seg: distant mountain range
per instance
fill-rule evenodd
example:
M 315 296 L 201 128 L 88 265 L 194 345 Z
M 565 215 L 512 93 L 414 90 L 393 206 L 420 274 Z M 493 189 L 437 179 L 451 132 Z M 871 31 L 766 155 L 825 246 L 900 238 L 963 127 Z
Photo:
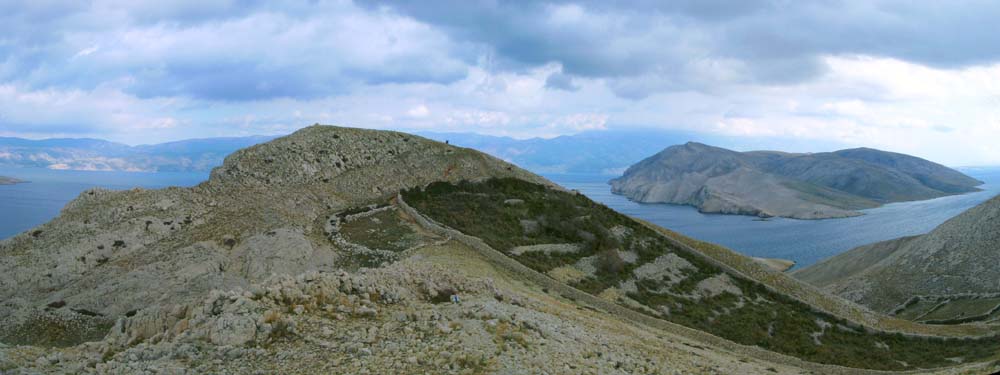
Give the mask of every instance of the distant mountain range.
M 702 212 L 752 215 L 765 217 L 776 216 L 804 219 L 836 218 L 860 215 L 857 210 L 874 207 L 891 202 L 921 200 L 975 191 L 981 182 L 952 169 L 917 157 L 865 148 L 819 153 L 790 153 L 771 151 L 738 152 L 693 142 L 682 145 L 672 146 L 630 167 L 622 177 L 612 180 L 612 191 L 639 202 L 684 204 L 698 207 Z
M 722 136 L 689 131 L 634 128 L 589 131 L 576 134 L 549 138 L 518 139 L 469 133 L 448 133 L 420 132 L 416 134 L 432 139 L 478 150 L 515 164 L 536 173 L 547 174 L 596 174 L 619 176 L 630 166 L 668 146 L 694 141 L 731 147 L 764 149 L 778 147 L 795 150 L 833 150 L 843 145 L 833 143 L 785 139 Z M 0 137 L 0 167 L 33 167 L 55 169 L 120 171 L 171 172 L 209 172 L 212 168 L 221 164 L 225 156 L 239 149 L 271 140 L 278 136 L 249 136 L 193 139 L 158 144 L 133 146 L 97 139 L 56 139 L 34 140 Z
M 251 136 L 245 137 L 192 139 L 160 144 L 133 146 L 97 139 L 57 139 L 31 140 L 19 138 L 0 137 L 0 166 L 36 167 L 54 169 L 118 171 L 175 172 L 206 172 L 221 164 L 225 156 L 241 148 L 271 140 L 277 136 Z M 614 130 L 586 132 L 574 135 L 551 138 L 518 139 L 466 133 L 440 133 L 426 132 L 417 134 L 436 140 L 479 150 L 538 173 L 580 173 L 617 175 L 630 165 L 666 146 L 692 140 L 721 140 L 690 132 L 651 130 Z
M 243 137 L 195 139 L 150 145 L 133 146 L 97 139 L 75 139 L 71 138 L 57 139 L 31 140 L 19 138 L 0 137 L 0 166 L 35 167 L 52 169 L 118 171 L 171 172 L 205 172 L 221 164 L 225 156 L 241 148 L 271 140 L 275 136 L 251 136 Z

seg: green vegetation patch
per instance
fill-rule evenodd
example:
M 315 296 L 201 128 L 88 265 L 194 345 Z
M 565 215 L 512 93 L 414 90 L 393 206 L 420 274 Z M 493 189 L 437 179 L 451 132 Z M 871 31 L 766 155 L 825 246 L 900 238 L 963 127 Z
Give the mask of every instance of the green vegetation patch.
M 386 205 L 371 205 L 353 208 L 329 216 L 325 233 L 327 238 L 337 245 L 344 253 L 342 266 L 348 269 L 367 268 L 375 268 L 397 261 L 403 257 L 405 251 L 430 243 L 434 238 L 419 230 L 419 227 L 403 214 L 397 207 Z
M 102 340 L 113 325 L 113 321 L 99 317 L 92 318 L 88 317 L 80 317 L 76 320 L 45 313 L 40 313 L 31 316 L 24 322 L 5 328 L 0 335 L 0 342 L 12 345 L 30 345 L 50 347 L 67 347 L 77 345 L 86 342 Z
M 413 189 L 402 192 L 404 199 L 420 212 L 443 224 L 481 239 L 494 248 L 539 272 L 547 272 L 555 268 L 589 263 L 592 274 L 570 285 L 594 295 L 614 286 L 625 291 L 627 296 L 646 307 L 636 311 L 717 335 L 738 343 L 758 346 L 813 362 L 882 370 L 901 370 L 955 365 L 951 358 L 961 358 L 966 362 L 995 358 L 1000 350 L 1000 339 L 953 339 L 912 337 L 899 334 L 871 333 L 844 320 L 815 310 L 806 304 L 769 290 L 759 283 L 732 275 L 719 277 L 725 271 L 696 255 L 675 247 L 666 238 L 637 222 L 579 194 L 556 190 L 521 180 L 506 178 L 480 182 L 434 183 L 423 189 Z M 552 243 L 582 244 L 580 251 L 569 253 L 549 253 L 537 252 L 515 255 L 510 252 L 513 247 Z M 626 253 L 636 255 L 629 262 L 620 255 Z M 657 258 L 668 255 L 673 258 L 657 262 Z
M 935 300 L 930 300 L 920 299 L 915 302 L 908 305 L 901 311 L 898 312 L 894 315 L 902 319 L 915 320 L 925 315 L 932 309 L 939 305 L 941 301 Z
M 906 305 L 899 308 L 895 315 L 900 318 L 933 324 L 956 324 L 981 321 L 990 321 L 1000 314 L 1000 297 L 993 297 L 962 295 L 955 296 L 941 296 L 919 297 L 910 300 Z
M 386 209 L 371 215 L 358 218 L 341 224 L 338 232 L 348 241 L 365 246 L 371 249 L 386 250 L 399 252 L 414 246 L 420 242 L 420 238 L 408 223 L 404 222 L 396 209 Z
M 625 281 L 639 265 L 650 262 L 667 251 L 675 251 L 668 242 L 650 229 L 637 223 L 625 216 L 580 194 L 553 190 L 541 185 L 511 178 L 504 178 L 475 183 L 465 181 L 455 184 L 441 182 L 432 184 L 423 189 L 414 189 L 402 192 L 404 200 L 419 211 L 441 223 L 484 240 L 489 245 L 535 270 L 546 272 L 558 267 L 575 264 L 584 258 L 592 258 L 595 274 L 573 285 L 588 292 L 596 293 Z M 567 242 L 581 245 L 579 251 L 564 253 L 529 252 L 518 255 L 510 252 L 513 247 Z M 677 254 L 698 269 L 707 269 L 709 265 L 700 258 L 684 253 Z M 616 251 L 627 251 L 637 254 L 636 262 L 626 263 Z M 614 228 L 628 228 L 630 234 L 624 237 L 613 234 Z
M 984 318 L 1000 304 L 1000 298 L 957 298 L 947 302 L 918 319 L 922 321 L 962 321 L 970 319 Z

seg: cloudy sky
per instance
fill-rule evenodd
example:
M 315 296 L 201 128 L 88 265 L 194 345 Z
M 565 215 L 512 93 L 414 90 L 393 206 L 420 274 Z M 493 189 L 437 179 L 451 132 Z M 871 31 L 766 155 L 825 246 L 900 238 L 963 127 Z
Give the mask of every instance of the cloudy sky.
M 620 2 L 380 1 L 324 1 L 189 0 L 175 1 L 0 1 L 0 136 L 45 137 L 98 137 L 134 144 L 196 137 L 281 134 L 315 122 L 374 128 L 471 132 L 519 137 L 548 136 L 636 127 L 690 130 L 718 135 L 807 141 L 874 147 L 915 154 L 953 165 L 1000 164 L 1000 4 L 995 1 L 688 0 Z

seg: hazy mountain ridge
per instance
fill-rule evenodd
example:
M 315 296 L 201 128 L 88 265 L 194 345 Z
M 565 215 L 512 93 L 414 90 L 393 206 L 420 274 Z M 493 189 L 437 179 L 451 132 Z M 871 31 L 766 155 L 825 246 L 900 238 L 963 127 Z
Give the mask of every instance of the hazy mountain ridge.
M 270 140 L 276 137 L 270 136 L 250 136 L 246 137 L 232 137 L 193 139 L 150 145 L 131 146 L 119 143 L 96 139 L 78 138 L 70 138 L 35 140 L 5 137 L 0 138 L 0 166 L 33 167 L 54 169 L 115 171 L 172 172 L 206 172 L 221 164 L 225 156 L 239 149 Z
M 660 149 L 665 145 L 684 141 L 693 138 L 706 138 L 695 133 L 676 131 L 636 130 L 618 130 L 616 131 L 592 131 L 550 138 L 540 138 L 520 139 L 465 133 L 444 133 L 422 132 L 416 133 L 432 139 L 478 150 L 492 155 L 537 173 L 578 173 L 615 175 L 620 173 L 631 164 Z
M 133 146 L 97 139 L 57 139 L 35 140 L 0 137 L 0 165 L 49 168 L 56 169 L 164 172 L 206 172 L 221 164 L 225 156 L 241 148 L 271 140 L 276 136 L 251 136 L 243 137 L 191 139 L 152 145 Z M 663 131 L 596 131 L 551 138 L 518 139 L 469 133 L 445 133 L 421 132 L 415 133 L 432 139 L 478 150 L 524 167 L 538 173 L 620 174 L 627 166 L 660 149 L 665 145 L 699 137 L 694 133 Z
M 822 153 L 789 153 L 769 151 L 738 152 L 693 142 L 682 145 L 672 146 L 630 167 L 622 176 L 611 181 L 612 191 L 640 202 L 685 204 L 697 207 L 703 212 L 787 217 L 803 219 L 834 218 L 861 215 L 857 210 L 876 207 L 883 203 L 928 199 L 948 195 L 974 191 L 981 182 L 943 166 L 911 156 L 868 149 L 854 149 Z
M 619 175 L 631 165 L 660 150 L 666 145 L 676 144 L 691 140 L 731 145 L 760 144 L 762 148 L 776 143 L 785 145 L 799 141 L 739 138 L 676 130 L 646 129 L 637 128 L 587 131 L 575 134 L 548 138 L 519 139 L 470 133 L 415 132 L 428 138 L 478 150 L 523 167 L 536 173 L 553 173 Z M 63 169 L 126 171 L 169 171 L 206 172 L 221 163 L 224 156 L 240 148 L 267 141 L 276 136 L 251 136 L 247 137 L 192 139 L 153 145 L 132 146 L 96 139 L 58 139 L 32 140 L 17 138 L 0 138 L 0 165 Z M 815 148 L 814 144 L 807 142 L 794 147 L 802 147 Z M 824 149 L 833 146 L 824 144 Z

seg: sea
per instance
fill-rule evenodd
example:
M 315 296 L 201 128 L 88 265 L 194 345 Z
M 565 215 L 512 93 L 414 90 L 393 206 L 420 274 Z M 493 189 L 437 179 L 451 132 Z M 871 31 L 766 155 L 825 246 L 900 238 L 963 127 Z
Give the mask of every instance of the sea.
M 590 198 L 624 214 L 642 219 L 697 239 L 722 245 L 748 256 L 793 260 L 796 264 L 793 269 L 807 266 L 861 245 L 902 237 L 927 233 L 945 221 L 991 198 L 1000 194 L 1000 167 L 990 168 L 958 168 L 962 172 L 983 182 L 979 192 L 944 197 L 922 201 L 893 203 L 862 211 L 864 215 L 850 218 L 815 220 L 772 218 L 765 220 L 749 216 L 700 213 L 695 207 L 682 205 L 637 203 L 619 195 L 612 194 L 607 182 L 617 176 L 555 174 L 546 175 L 550 180 L 570 189 L 578 190 Z
M 82 192 L 93 187 L 101 187 L 109 189 L 124 190 L 138 187 L 145 188 L 161 188 L 171 186 L 194 186 L 208 178 L 208 173 L 173 173 L 82 171 L 53 170 L 41 168 L 0 168 L 0 176 L 14 177 L 29 182 L 10 185 L 0 185 L 0 239 L 7 238 L 46 222 L 57 216 L 63 207 Z
M 624 214 L 643 219 L 694 238 L 719 244 L 749 256 L 786 259 L 796 262 L 796 268 L 803 267 L 861 245 L 901 237 L 926 233 L 950 218 L 1000 193 L 1000 167 L 994 168 L 963 168 L 962 172 L 985 182 L 980 192 L 945 197 L 924 201 L 895 203 L 863 211 L 865 215 L 851 218 L 818 220 L 802 220 L 775 218 L 764 220 L 748 216 L 704 214 L 689 206 L 662 204 L 641 204 L 611 193 L 607 181 L 616 176 L 575 174 L 545 174 L 547 178 L 570 189 L 574 189 L 603 204 Z M 86 189 L 97 187 L 121 190 L 135 188 L 160 188 L 170 186 L 193 186 L 207 179 L 209 173 L 169 173 L 66 171 L 35 168 L 0 168 L 0 175 L 30 181 L 22 184 L 0 185 L 0 240 L 28 230 L 57 216 L 63 206 Z

